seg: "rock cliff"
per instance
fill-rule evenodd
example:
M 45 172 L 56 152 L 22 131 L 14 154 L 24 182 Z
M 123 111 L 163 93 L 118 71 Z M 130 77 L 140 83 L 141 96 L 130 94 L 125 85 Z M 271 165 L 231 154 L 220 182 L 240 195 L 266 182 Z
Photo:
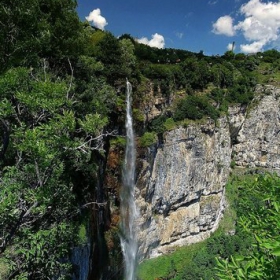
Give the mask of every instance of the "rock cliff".
M 280 167 L 279 147 L 280 117 L 279 104 L 280 88 L 257 86 L 257 96 L 252 105 L 247 108 L 240 106 L 231 107 L 227 116 L 219 119 L 216 126 L 210 119 L 205 125 L 190 125 L 185 128 L 181 127 L 164 133 L 162 142 L 146 150 L 144 154 L 139 159 L 140 163 L 138 172 L 136 196 L 140 214 L 139 222 L 139 251 L 141 259 L 155 257 L 173 250 L 175 247 L 197 242 L 206 238 L 217 228 L 226 204 L 225 199 L 224 187 L 229 175 L 231 162 L 235 162 L 238 167 L 261 167 L 275 169 Z
M 142 161 L 142 168 L 138 177 L 137 186 L 139 193 L 137 201 L 140 211 L 140 217 L 141 230 L 139 234 L 140 246 L 140 252 L 143 257 L 154 257 L 167 252 L 174 247 L 199 241 L 209 236 L 211 231 L 216 229 L 224 207 L 224 186 L 228 177 L 231 157 L 230 135 L 226 118 L 222 118 L 218 129 L 213 122 L 203 125 L 192 125 L 185 128 L 180 128 L 164 133 L 164 143 L 150 149 L 149 154 Z
M 280 89 L 273 86 L 258 86 L 256 91 L 260 94 L 257 98 L 257 104 L 252 109 L 247 112 L 247 116 L 240 126 L 240 130 L 236 138 L 236 142 L 233 146 L 233 158 L 237 166 L 254 168 L 256 167 L 267 168 L 270 170 L 276 170 L 280 168 L 280 156 L 279 158 L 280 150 L 280 109 L 279 104 L 280 98 Z

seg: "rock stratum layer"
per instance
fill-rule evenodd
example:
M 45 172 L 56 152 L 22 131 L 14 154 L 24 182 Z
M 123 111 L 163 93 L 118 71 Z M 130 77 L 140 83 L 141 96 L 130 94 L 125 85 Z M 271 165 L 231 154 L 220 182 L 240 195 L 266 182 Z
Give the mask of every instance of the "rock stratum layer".
M 225 198 L 224 187 L 228 179 L 231 162 L 241 167 L 258 167 L 276 169 L 280 167 L 279 147 L 280 119 L 279 101 L 280 89 L 269 86 L 257 86 L 258 96 L 249 109 L 241 106 L 230 107 L 228 116 L 218 119 L 218 125 L 209 120 L 207 124 L 193 124 L 185 128 L 181 127 L 164 133 L 162 142 L 150 148 L 140 158 L 137 182 L 137 203 L 140 213 L 138 222 L 139 226 L 139 254 L 141 259 L 155 257 L 171 251 L 176 247 L 200 241 L 206 238 L 217 229 L 225 207 Z

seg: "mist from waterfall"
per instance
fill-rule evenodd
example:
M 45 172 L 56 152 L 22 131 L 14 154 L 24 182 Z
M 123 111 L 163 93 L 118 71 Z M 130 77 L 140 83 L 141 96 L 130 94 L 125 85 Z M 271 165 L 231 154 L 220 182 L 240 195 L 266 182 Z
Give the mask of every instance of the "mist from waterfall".
M 132 86 L 127 80 L 126 85 L 126 139 L 125 160 L 123 170 L 123 184 L 121 192 L 121 207 L 120 205 L 121 213 L 121 245 L 124 258 L 125 272 L 125 280 L 135 280 L 136 278 L 137 252 L 138 248 L 136 234 L 136 229 L 137 229 L 135 224 L 138 213 L 135 202 L 134 194 L 135 192 L 134 186 L 135 188 L 135 146 L 132 115 L 131 102 Z

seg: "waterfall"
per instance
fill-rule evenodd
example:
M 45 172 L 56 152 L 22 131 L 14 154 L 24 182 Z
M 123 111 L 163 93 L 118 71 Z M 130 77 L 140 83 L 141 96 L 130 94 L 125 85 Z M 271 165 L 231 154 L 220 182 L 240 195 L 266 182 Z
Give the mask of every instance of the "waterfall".
M 135 145 L 133 127 L 132 113 L 131 104 L 131 97 L 132 89 L 131 85 L 127 80 L 126 85 L 126 139 L 125 160 L 123 170 L 123 184 L 121 192 L 121 245 L 124 258 L 125 270 L 125 280 L 135 280 L 136 276 L 137 252 L 138 249 L 136 235 L 136 228 L 135 223 L 137 216 L 137 210 L 134 198 L 135 176 Z

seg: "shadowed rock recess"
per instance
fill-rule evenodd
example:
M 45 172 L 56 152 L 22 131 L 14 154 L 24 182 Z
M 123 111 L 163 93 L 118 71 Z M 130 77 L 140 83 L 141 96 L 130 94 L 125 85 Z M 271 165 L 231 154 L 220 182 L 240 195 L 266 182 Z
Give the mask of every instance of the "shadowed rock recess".
M 226 205 L 224 187 L 228 179 L 231 163 L 234 162 L 237 167 L 247 168 L 261 167 L 276 171 L 280 168 L 279 145 L 280 121 L 279 103 L 280 89 L 270 86 L 258 86 L 256 90 L 258 94 L 256 98 L 248 109 L 241 106 L 230 107 L 228 115 L 219 119 L 216 125 L 210 120 L 205 124 L 190 125 L 185 128 L 181 127 L 164 133 L 162 142 L 147 149 L 144 156 L 138 159 L 140 163 L 138 168 L 136 202 L 140 210 L 139 227 L 139 253 L 140 259 L 156 257 L 160 255 L 171 251 L 176 247 L 198 242 L 208 237 L 218 226 Z

